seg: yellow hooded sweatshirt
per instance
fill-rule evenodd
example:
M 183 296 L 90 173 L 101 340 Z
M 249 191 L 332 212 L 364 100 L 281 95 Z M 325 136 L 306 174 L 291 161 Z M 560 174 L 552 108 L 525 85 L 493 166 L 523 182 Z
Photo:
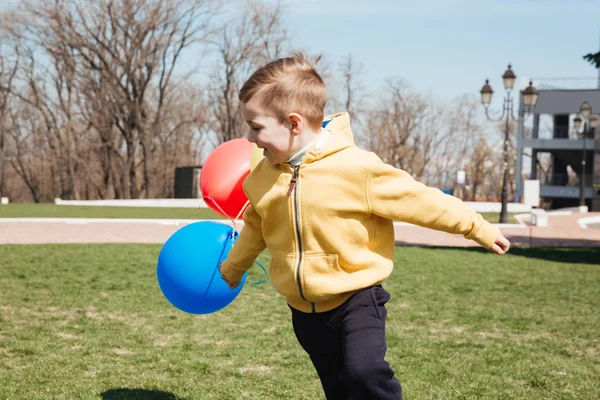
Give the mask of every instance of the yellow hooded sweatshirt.
M 272 284 L 278 292 L 286 296 L 289 306 L 304 312 L 325 312 L 342 304 L 353 294 L 364 288 L 380 283 L 392 273 L 395 242 L 393 221 L 400 221 L 456 234 L 461 234 L 490 249 L 500 232 L 459 199 L 415 181 L 408 173 L 384 163 L 373 153 L 358 148 L 354 143 L 348 113 L 335 114 L 324 129 L 332 133 L 322 148 L 313 147 L 305 155 L 300 166 L 294 167 L 288 164 L 273 165 L 263 159 L 244 181 L 244 189 L 251 204 L 244 214 L 245 225 L 227 258 L 221 265 L 221 273 L 229 280 L 238 281 L 253 264 L 256 257 L 267 247 L 271 252 L 270 271 Z

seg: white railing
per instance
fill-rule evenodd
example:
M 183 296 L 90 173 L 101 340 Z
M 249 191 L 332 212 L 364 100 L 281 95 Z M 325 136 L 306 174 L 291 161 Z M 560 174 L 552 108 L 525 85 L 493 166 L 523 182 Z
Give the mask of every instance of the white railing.
M 56 197 L 55 202 L 56 205 L 78 206 L 106 206 L 129 207 L 158 207 L 181 208 L 203 208 L 207 207 L 205 203 L 202 199 L 123 199 L 101 200 L 63 200 Z
M 185 208 L 192 208 L 207 207 L 202 199 L 149 199 L 127 200 L 67 200 L 55 199 L 55 204 L 59 205 L 78 206 L 109 206 L 132 207 L 162 207 Z M 501 203 L 497 202 L 464 202 L 477 212 L 500 212 L 501 208 Z M 518 203 L 508 203 L 508 212 L 515 213 L 530 211 L 531 207 L 527 205 Z

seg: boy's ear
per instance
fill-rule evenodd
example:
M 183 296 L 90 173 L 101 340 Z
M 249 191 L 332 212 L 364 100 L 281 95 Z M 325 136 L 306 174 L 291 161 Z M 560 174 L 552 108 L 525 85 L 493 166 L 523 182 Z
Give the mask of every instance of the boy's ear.
M 290 123 L 290 129 L 292 133 L 293 134 L 297 135 L 302 131 L 303 127 L 303 118 L 300 114 L 296 113 L 291 113 L 288 115 L 288 119 Z

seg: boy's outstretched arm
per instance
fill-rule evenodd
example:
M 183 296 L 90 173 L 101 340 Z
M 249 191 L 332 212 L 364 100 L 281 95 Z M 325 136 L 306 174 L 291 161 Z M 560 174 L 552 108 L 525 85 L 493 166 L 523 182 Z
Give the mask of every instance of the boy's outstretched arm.
M 372 213 L 393 220 L 398 220 L 433 229 L 455 234 L 462 234 L 465 238 L 473 240 L 482 246 L 500 255 L 505 254 L 510 247 L 510 243 L 502 234 L 499 229 L 483 219 L 481 215 L 475 212 L 461 200 L 453 196 L 447 195 L 436 188 L 428 187 L 412 178 L 408 173 L 384 163 L 378 157 L 369 170 L 366 184 L 367 200 Z
M 219 266 L 219 270 L 222 277 L 228 285 L 232 289 L 238 286 L 244 273 L 251 268 L 255 260 L 258 256 L 266 247 L 262 234 L 261 223 L 261 218 L 255 210 L 250 204 L 243 215 L 244 225 L 239 236 L 230 251 L 226 260 Z

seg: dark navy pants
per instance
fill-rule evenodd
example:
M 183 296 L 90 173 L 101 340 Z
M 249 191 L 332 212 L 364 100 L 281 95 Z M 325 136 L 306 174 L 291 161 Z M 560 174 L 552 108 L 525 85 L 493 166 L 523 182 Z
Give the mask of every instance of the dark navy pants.
M 292 320 L 295 333 L 300 344 L 310 357 L 321 381 L 327 400 L 395 400 L 402 399 L 402 388 L 385 358 L 387 348 L 385 334 L 386 304 L 391 296 L 380 286 L 374 286 L 360 291 L 336 309 L 322 313 L 304 313 L 292 308 Z

